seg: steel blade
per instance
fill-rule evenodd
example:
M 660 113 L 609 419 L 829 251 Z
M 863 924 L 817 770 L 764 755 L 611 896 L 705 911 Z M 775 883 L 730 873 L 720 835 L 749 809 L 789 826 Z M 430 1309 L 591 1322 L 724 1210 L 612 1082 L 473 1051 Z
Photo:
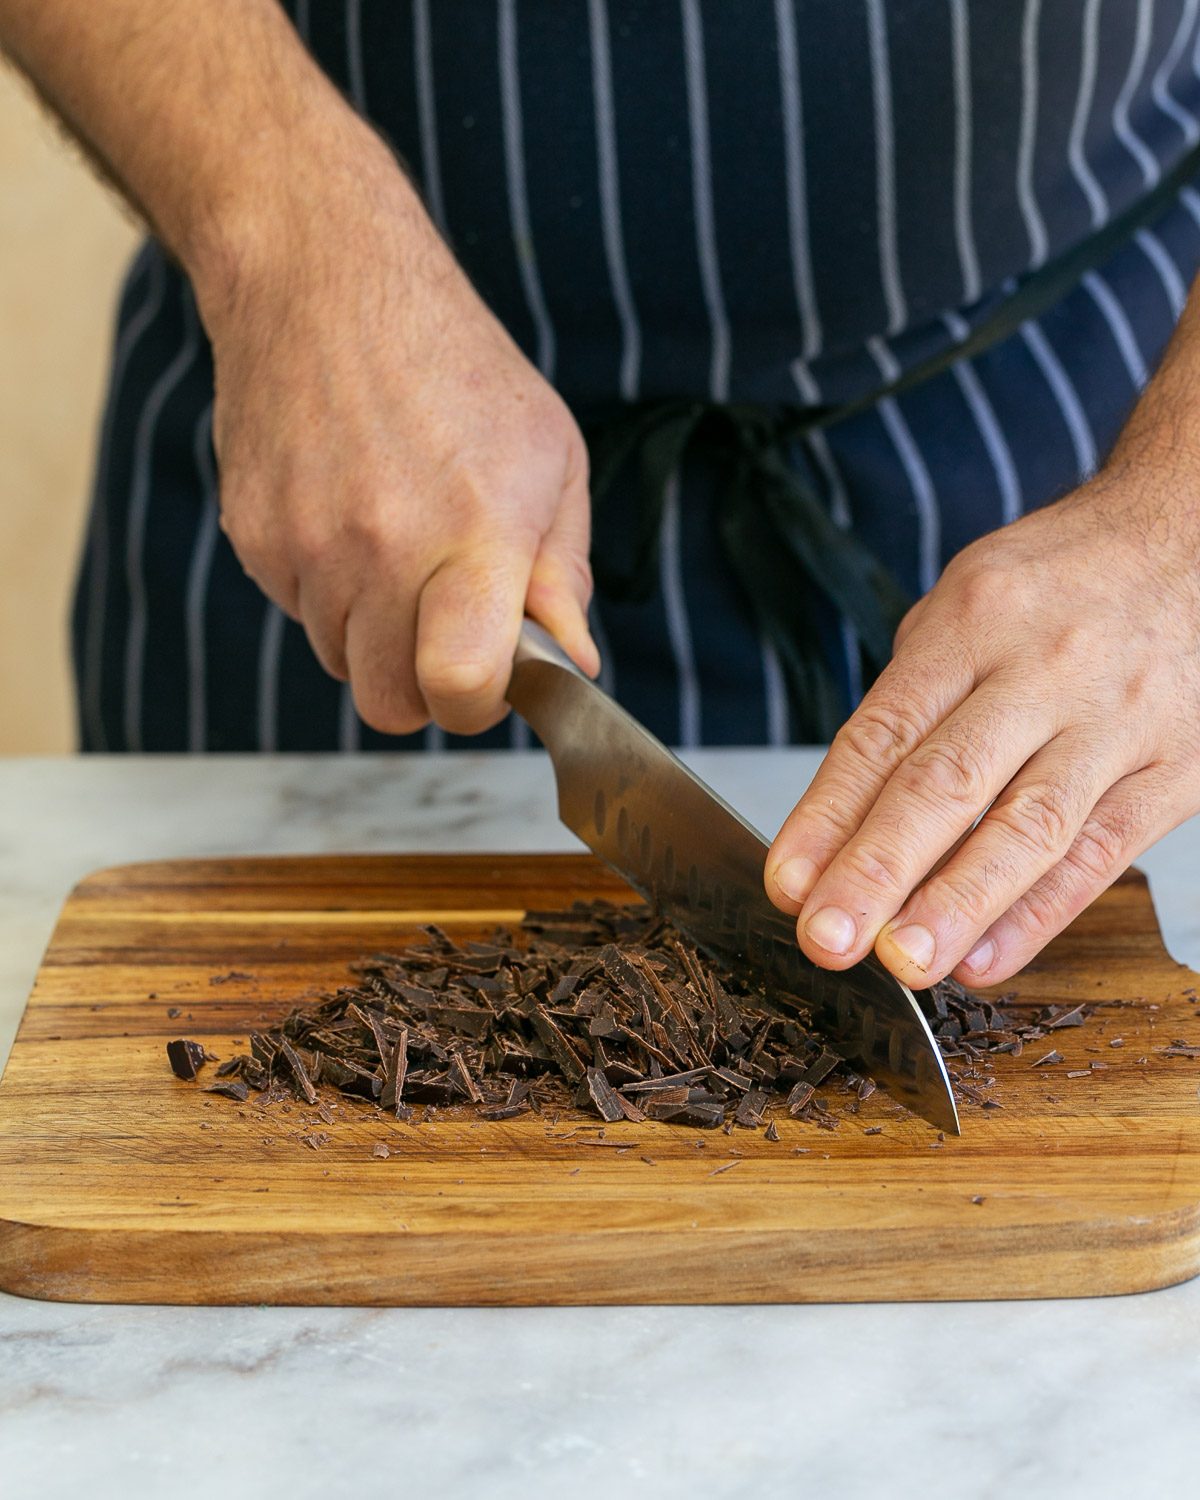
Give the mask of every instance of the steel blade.
M 778 1006 L 804 1006 L 829 1047 L 883 1084 L 906 1105 L 942 1130 L 959 1133 L 957 1110 L 941 1053 L 913 993 L 871 956 L 848 970 L 836 973 L 813 964 L 797 946 L 793 920 L 773 907 L 762 885 L 768 842 L 670 751 L 575 667 L 543 629 L 526 621 L 508 692 L 508 701 L 528 721 L 550 753 L 556 776 L 560 818 L 600 857 L 702 949 L 735 969 L 749 969 Z

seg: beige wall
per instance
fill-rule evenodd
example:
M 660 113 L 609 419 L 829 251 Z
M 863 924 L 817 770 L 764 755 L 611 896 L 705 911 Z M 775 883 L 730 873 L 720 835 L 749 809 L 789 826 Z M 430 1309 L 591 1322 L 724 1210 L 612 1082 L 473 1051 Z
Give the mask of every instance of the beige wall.
M 118 281 L 138 232 L 40 113 L 25 87 L 0 64 L 0 753 L 68 750 L 74 746 L 74 725 L 67 671 L 67 608 L 79 544 Z

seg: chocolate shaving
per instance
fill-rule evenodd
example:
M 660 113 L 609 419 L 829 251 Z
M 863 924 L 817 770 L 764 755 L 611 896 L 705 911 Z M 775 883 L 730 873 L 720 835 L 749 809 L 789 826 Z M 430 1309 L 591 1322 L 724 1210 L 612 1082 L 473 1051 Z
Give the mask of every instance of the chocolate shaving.
M 873 1095 L 876 1084 L 833 1053 L 810 1024 L 804 995 L 765 994 L 746 973 L 731 972 L 691 946 L 665 920 L 643 908 L 595 900 L 559 912 L 531 911 L 516 932 L 498 928 L 486 941 L 458 942 L 437 926 L 423 928 L 424 940 L 397 953 L 379 953 L 352 965 L 347 984 L 296 1006 L 277 1024 L 249 1034 L 249 1050 L 220 1065 L 218 1077 L 264 1093 L 267 1104 L 295 1099 L 316 1108 L 319 1090 L 330 1089 L 377 1104 L 401 1120 L 414 1119 L 413 1106 L 472 1108 L 479 1118 L 501 1122 L 535 1110 L 562 1111 L 575 1104 L 610 1124 L 660 1121 L 702 1129 L 775 1129 L 771 1115 L 784 1107 L 792 1118 L 831 1131 Z M 947 979 L 920 995 L 960 1100 L 982 1106 L 994 1077 L 979 1065 L 992 1053 L 1013 1053 L 1054 1029 L 1081 1024 L 1087 1007 L 1020 1006 L 1011 1012 Z M 206 1058 L 200 1043 L 170 1043 L 171 1062 L 194 1072 Z M 1062 1059 L 1048 1052 L 1035 1066 Z
M 246 1082 L 240 1079 L 232 1079 L 227 1081 L 215 1083 L 205 1088 L 204 1092 L 223 1096 L 244 1103 L 249 1097 L 249 1088 Z

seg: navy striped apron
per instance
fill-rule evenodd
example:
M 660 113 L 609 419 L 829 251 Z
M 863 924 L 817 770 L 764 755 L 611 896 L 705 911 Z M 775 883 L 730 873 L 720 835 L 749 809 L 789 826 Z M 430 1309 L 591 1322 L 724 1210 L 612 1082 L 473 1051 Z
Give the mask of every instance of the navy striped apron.
M 288 10 L 319 63 L 396 148 L 474 283 L 532 359 L 579 412 L 601 402 L 687 397 L 770 405 L 849 403 L 943 352 L 943 372 L 797 445 L 787 454 L 833 517 L 883 560 L 914 598 L 969 541 L 1066 492 L 1100 464 L 1171 333 L 1200 260 L 1200 194 L 1189 184 L 1050 309 L 970 359 L 951 355 L 1030 275 L 1140 201 L 1200 142 L 1200 0 L 477 0 L 294 0 Z M 429 731 L 396 740 L 360 723 L 348 689 L 323 674 L 303 634 L 247 580 L 218 526 L 217 473 L 211 446 L 212 360 L 187 282 L 149 242 L 126 279 L 73 624 L 81 741 L 86 750 L 320 750 L 525 744 L 515 719 L 471 742 Z M 692 453 L 667 485 L 654 583 L 640 599 L 599 598 L 592 614 L 608 687 L 662 738 L 673 744 L 785 744 L 799 735 L 778 659 L 723 551 L 716 518 L 723 471 Z M 829 611 L 821 639 L 848 713 L 864 689 L 862 656 L 851 626 Z M 596 512 L 596 562 L 617 559 L 636 520 L 637 492 L 618 487 Z

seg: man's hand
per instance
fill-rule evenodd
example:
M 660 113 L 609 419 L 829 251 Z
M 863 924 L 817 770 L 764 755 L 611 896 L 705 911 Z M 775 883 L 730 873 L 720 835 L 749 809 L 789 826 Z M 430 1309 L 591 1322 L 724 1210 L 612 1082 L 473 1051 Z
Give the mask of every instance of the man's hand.
M 580 433 L 561 400 L 527 361 L 468 284 L 394 159 L 311 60 L 275 0 L 0 0 L 0 43 L 189 272 L 215 355 L 217 384 L 214 431 L 221 471 L 223 523 L 245 568 L 283 609 L 301 621 L 327 670 L 350 681 L 361 716 L 384 732 L 410 732 L 434 717 L 447 729 L 473 733 L 499 719 L 523 609 L 542 622 L 589 673 L 599 665 L 587 628 L 589 515 L 586 454 Z
M 1195 435 L 1196 307 L 1191 306 L 1167 358 L 1104 471 L 1069 497 L 967 547 L 900 625 L 894 658 L 837 737 L 821 769 L 776 838 L 767 861 L 766 890 L 779 907 L 798 916 L 799 945 L 817 964 L 842 970 L 875 950 L 885 966 L 914 988 L 950 975 L 970 985 L 998 983 L 1017 971 L 1153 842 L 1200 808 L 1200 460 Z
M 587 672 L 599 667 L 585 617 L 591 592 L 587 455 L 582 436 L 561 399 L 523 356 L 468 283 L 388 155 L 358 144 L 347 199 L 338 203 L 337 173 L 273 227 L 272 245 L 239 266 L 230 288 L 201 301 L 216 360 L 215 441 L 220 462 L 223 525 L 248 573 L 291 616 L 301 621 L 321 662 L 331 674 L 350 681 L 358 711 L 375 728 L 392 733 L 412 732 L 431 719 L 460 734 L 481 731 L 507 712 L 503 696 L 524 611 L 539 619 Z

